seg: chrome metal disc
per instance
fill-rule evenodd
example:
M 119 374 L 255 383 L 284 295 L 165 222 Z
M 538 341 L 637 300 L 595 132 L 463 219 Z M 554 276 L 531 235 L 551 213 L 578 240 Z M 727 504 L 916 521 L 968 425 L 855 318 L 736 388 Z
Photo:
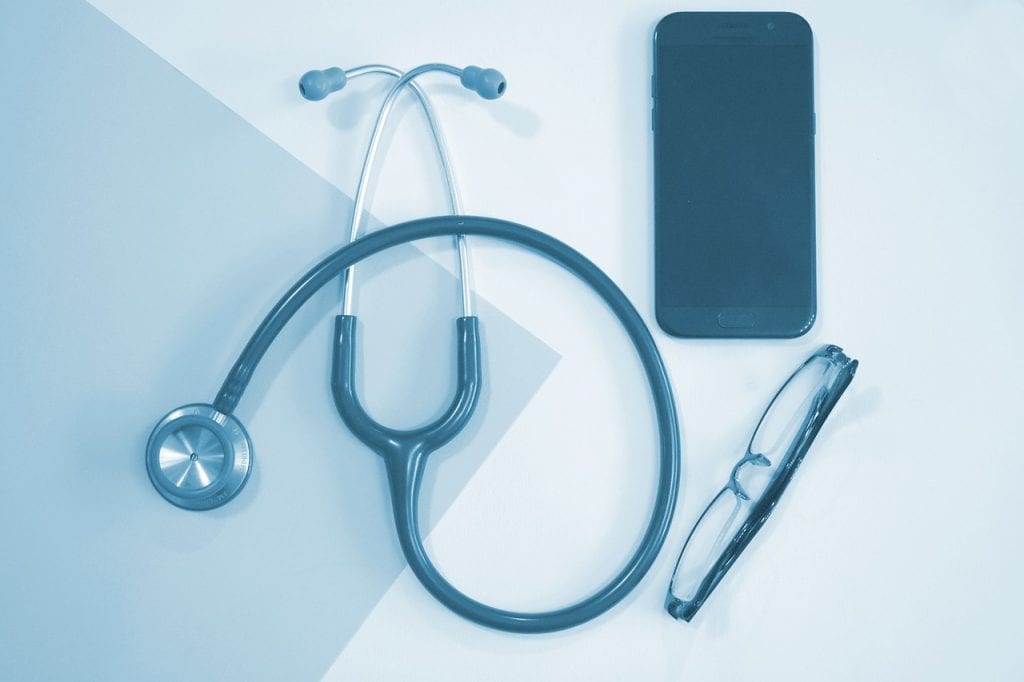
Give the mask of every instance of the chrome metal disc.
M 240 422 L 231 415 L 223 414 L 208 404 L 191 404 L 173 410 L 158 423 L 150 436 L 146 453 L 146 464 L 150 480 L 161 495 L 176 506 L 191 510 L 207 510 L 223 505 L 238 494 L 247 480 L 252 466 L 252 443 Z

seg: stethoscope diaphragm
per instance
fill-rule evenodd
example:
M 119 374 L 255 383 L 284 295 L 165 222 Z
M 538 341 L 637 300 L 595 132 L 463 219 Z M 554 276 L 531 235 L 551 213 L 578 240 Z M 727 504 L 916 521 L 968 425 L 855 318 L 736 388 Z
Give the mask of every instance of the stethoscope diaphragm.
M 247 432 L 235 417 L 221 412 L 207 404 L 191 404 L 177 408 L 165 416 L 154 429 L 147 445 L 146 462 L 149 477 L 157 491 L 172 504 L 188 510 L 208 510 L 222 505 L 235 497 L 242 489 L 251 471 L 253 448 Z

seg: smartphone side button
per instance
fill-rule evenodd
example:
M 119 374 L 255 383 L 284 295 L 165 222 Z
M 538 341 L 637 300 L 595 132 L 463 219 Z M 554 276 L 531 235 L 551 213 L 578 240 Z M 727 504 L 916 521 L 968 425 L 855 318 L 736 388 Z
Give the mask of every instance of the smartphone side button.
M 756 315 L 752 312 L 738 312 L 734 313 L 722 312 L 717 316 L 717 320 L 720 327 L 725 328 L 749 328 L 755 326 L 756 322 Z

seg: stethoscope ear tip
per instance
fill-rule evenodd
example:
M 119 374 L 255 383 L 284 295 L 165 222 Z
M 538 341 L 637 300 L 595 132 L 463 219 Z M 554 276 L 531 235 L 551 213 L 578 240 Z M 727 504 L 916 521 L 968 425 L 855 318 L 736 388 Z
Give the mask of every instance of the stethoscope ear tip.
M 337 66 L 322 70 L 312 70 L 307 72 L 301 77 L 298 85 L 300 94 L 309 101 L 320 101 L 331 93 L 343 88 L 347 81 L 347 76 L 345 71 Z
M 253 450 L 251 441 L 243 426 L 233 415 L 225 414 L 208 404 L 190 404 L 175 409 L 163 417 L 153 430 L 146 448 L 146 465 L 150 480 L 158 492 L 173 505 L 190 510 L 206 510 L 221 506 L 235 497 L 245 485 L 252 468 Z
M 474 66 L 467 66 L 461 71 L 460 82 L 466 88 L 475 92 L 484 99 L 492 100 L 500 97 L 505 93 L 507 86 L 507 81 L 501 72 L 492 68 L 482 68 Z

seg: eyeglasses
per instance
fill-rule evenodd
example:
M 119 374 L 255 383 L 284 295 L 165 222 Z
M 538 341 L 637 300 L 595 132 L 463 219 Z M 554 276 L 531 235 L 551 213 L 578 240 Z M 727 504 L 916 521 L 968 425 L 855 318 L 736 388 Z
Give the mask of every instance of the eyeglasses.
M 690 621 L 769 517 L 826 419 L 854 376 L 859 362 L 847 357 L 838 346 L 829 345 L 814 353 L 790 376 L 774 396 L 759 421 L 743 456 L 733 468 L 728 483 L 709 503 L 690 532 L 677 561 L 666 599 L 665 608 L 675 618 Z

